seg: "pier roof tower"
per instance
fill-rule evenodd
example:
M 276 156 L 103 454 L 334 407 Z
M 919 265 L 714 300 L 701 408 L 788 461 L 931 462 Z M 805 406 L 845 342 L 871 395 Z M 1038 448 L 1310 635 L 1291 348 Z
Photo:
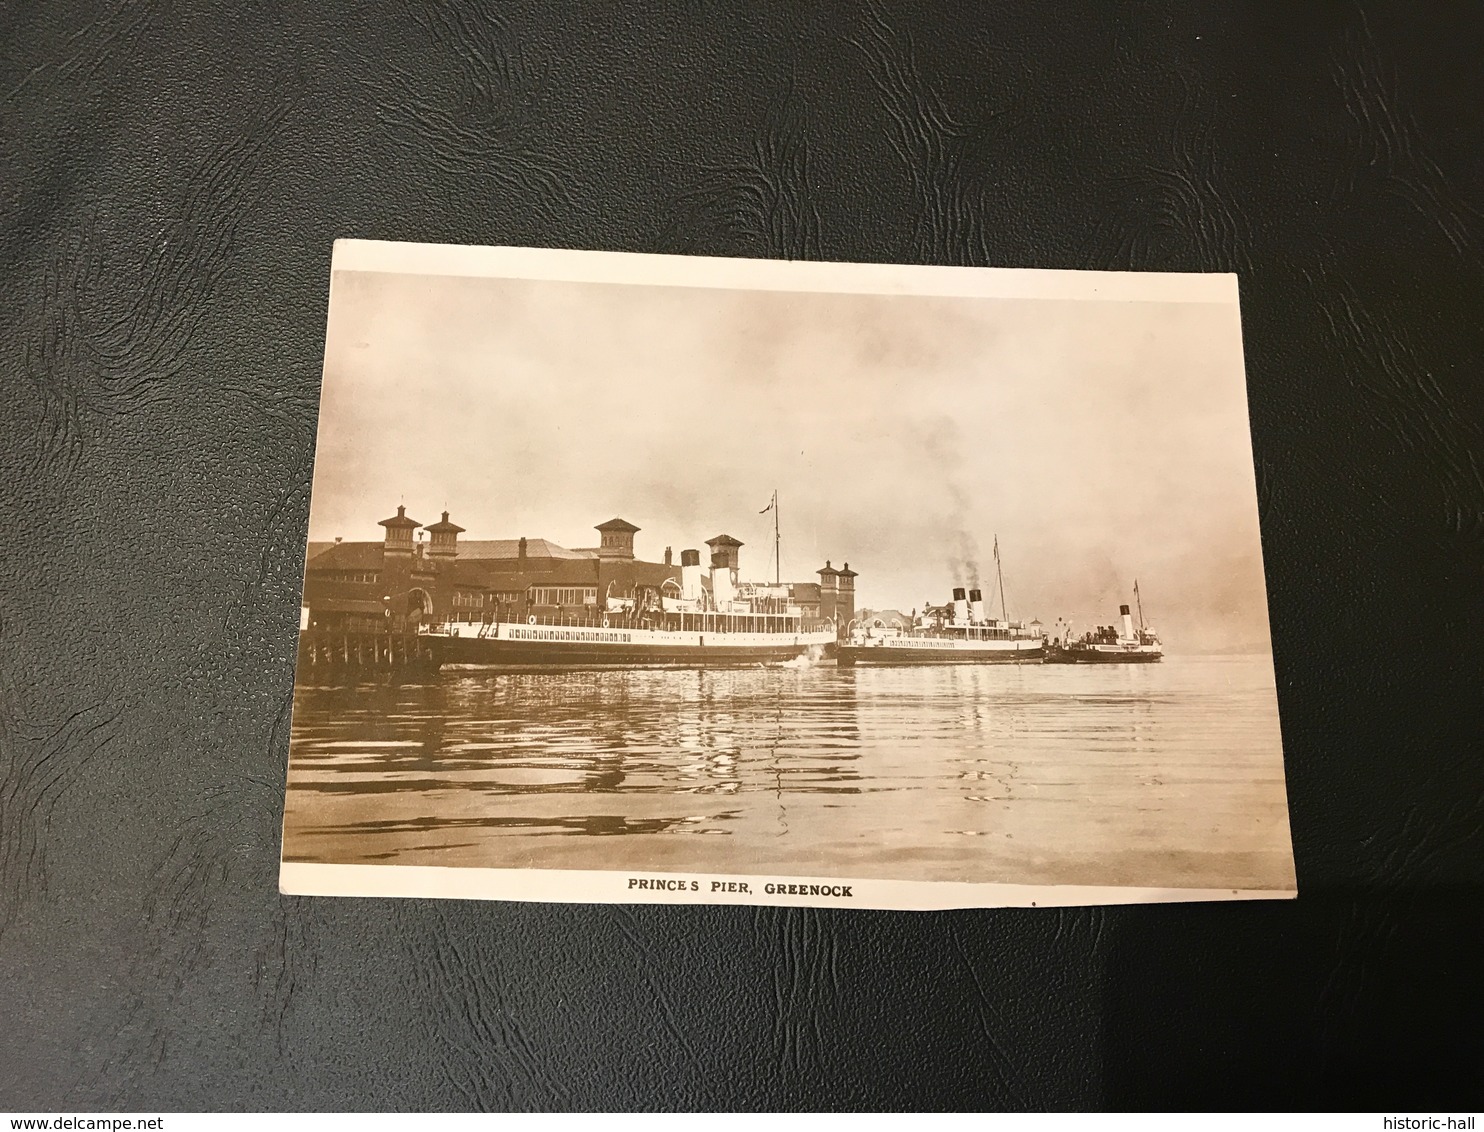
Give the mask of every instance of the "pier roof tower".
M 724 566 L 730 569 L 735 570 L 739 568 L 739 548 L 745 544 L 727 534 L 720 534 L 706 541 L 706 545 L 712 549 L 712 566 Z
M 849 563 L 845 562 L 842 569 L 837 572 L 838 587 L 836 596 L 835 617 L 839 623 L 845 624 L 855 616 L 854 580 L 859 575 L 849 567 Z
M 465 529 L 449 521 L 449 512 L 443 511 L 440 522 L 425 527 L 431 536 L 431 540 L 428 552 L 431 557 L 452 558 L 457 556 L 457 535 L 463 533 Z
M 384 546 L 384 553 L 393 555 L 404 554 L 410 557 L 413 552 L 413 532 L 422 525 L 406 515 L 405 506 L 399 505 L 395 516 L 380 521 L 379 524 L 385 529 Z
M 832 567 L 831 561 L 827 560 L 825 566 L 816 571 L 819 577 L 820 599 L 820 614 L 824 619 L 833 620 L 837 617 L 839 598 L 839 571 Z
M 601 541 L 597 556 L 601 558 L 632 560 L 635 558 L 633 544 L 634 534 L 642 528 L 616 517 L 595 527 L 600 533 Z

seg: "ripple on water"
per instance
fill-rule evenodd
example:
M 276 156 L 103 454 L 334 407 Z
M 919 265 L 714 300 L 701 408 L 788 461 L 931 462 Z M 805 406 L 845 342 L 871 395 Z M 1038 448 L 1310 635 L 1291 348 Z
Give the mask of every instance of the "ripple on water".
M 1053 875 L 1090 883 L 1133 853 L 1151 869 L 1143 884 L 1238 883 L 1232 869 L 1292 875 L 1271 664 L 1266 658 L 1173 658 L 1159 666 L 838 669 L 830 665 L 732 670 L 541 673 L 454 672 L 423 686 L 296 690 L 284 848 L 292 859 L 609 868 L 638 867 L 1029 881 Z

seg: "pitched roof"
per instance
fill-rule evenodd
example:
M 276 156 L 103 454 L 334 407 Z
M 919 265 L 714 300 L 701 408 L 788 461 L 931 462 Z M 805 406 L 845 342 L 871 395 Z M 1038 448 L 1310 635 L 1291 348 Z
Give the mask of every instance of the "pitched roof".
M 706 545 L 711 547 L 724 546 L 732 546 L 739 547 L 745 544 L 729 535 L 723 533 L 706 541 Z
M 518 539 L 502 539 L 498 540 L 465 540 L 459 543 L 459 556 L 461 560 L 517 560 L 519 556 Z M 534 538 L 527 540 L 527 557 L 537 559 L 589 559 L 596 556 L 596 551 L 588 552 L 570 550 L 544 539 Z
M 830 563 L 827 559 L 826 566 L 816 571 L 816 573 L 822 576 L 834 576 L 839 574 L 840 572 L 832 568 Z
M 441 521 L 426 527 L 429 532 L 442 533 L 463 533 L 465 529 L 450 522 L 448 511 L 443 511 Z
M 306 564 L 311 561 L 317 556 L 336 545 L 334 541 L 309 541 L 306 547 Z
M 596 526 L 595 529 L 605 532 L 614 531 L 631 532 L 638 532 L 640 528 L 620 518 L 614 518 Z
M 378 525 L 389 528 L 417 528 L 420 524 L 406 515 L 405 506 L 399 505 L 395 516 L 379 521 Z
M 857 572 L 850 570 L 848 562 L 846 562 L 841 570 L 837 572 L 840 577 L 854 577 L 859 576 Z
M 383 542 L 342 542 L 332 545 L 307 562 L 306 569 L 312 571 L 376 570 L 382 567 L 384 546 Z
M 667 579 L 679 579 L 679 567 L 639 561 L 602 561 L 600 568 L 598 559 L 564 559 L 531 564 L 527 569 L 514 568 L 506 561 L 479 560 L 465 561 L 461 556 L 454 564 L 454 580 L 459 584 L 488 587 L 503 590 L 523 590 L 532 585 L 595 585 L 601 580 L 605 589 L 611 581 L 615 594 L 627 593 L 636 584 L 657 586 Z

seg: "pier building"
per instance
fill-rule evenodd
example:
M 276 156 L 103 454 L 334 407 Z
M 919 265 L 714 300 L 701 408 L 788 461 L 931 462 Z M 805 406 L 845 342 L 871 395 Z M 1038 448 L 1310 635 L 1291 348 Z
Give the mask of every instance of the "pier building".
M 596 525 L 598 546 L 571 549 L 542 538 L 480 540 L 460 538 L 467 532 L 443 512 L 440 521 L 424 526 L 399 505 L 395 514 L 378 522 L 384 531 L 381 541 L 311 542 L 307 553 L 301 627 L 356 632 L 414 632 L 420 627 L 488 624 L 499 621 L 590 619 L 611 611 L 657 607 L 662 599 L 691 599 L 714 611 L 741 608 L 797 613 L 807 624 L 829 620 L 844 626 L 854 611 L 853 571 L 825 566 L 819 583 L 750 583 L 739 577 L 741 541 L 723 533 L 708 540 L 709 568 L 701 568 L 699 551 L 685 550 L 677 564 L 672 547 L 665 548 L 661 562 L 638 559 L 634 544 L 639 527 L 619 517 Z
M 915 627 L 917 623 L 916 611 L 906 612 L 893 608 L 883 609 L 874 609 L 864 608 L 856 612 L 855 619 L 858 623 L 869 628 L 886 629 L 900 632 L 909 630 Z

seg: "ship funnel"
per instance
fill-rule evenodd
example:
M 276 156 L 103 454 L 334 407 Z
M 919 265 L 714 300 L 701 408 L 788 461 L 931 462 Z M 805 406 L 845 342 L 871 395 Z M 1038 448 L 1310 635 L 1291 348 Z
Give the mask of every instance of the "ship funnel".
M 735 595 L 736 583 L 736 570 L 729 564 L 726 554 L 718 556 L 714 555 L 711 569 L 712 595 L 714 609 L 723 612 L 730 612 Z
M 970 617 L 976 623 L 984 623 L 984 604 L 981 590 L 976 588 L 969 590 L 968 596 Z
M 966 590 L 962 587 L 954 587 L 953 592 L 954 624 L 967 624 L 968 618 L 968 603 L 966 599 Z
M 693 548 L 681 551 L 681 573 L 682 595 L 686 600 L 699 601 L 702 595 L 702 575 L 699 552 Z
M 1130 607 L 1125 604 L 1119 606 L 1122 620 L 1124 638 L 1130 640 L 1135 639 L 1135 635 L 1130 614 Z

